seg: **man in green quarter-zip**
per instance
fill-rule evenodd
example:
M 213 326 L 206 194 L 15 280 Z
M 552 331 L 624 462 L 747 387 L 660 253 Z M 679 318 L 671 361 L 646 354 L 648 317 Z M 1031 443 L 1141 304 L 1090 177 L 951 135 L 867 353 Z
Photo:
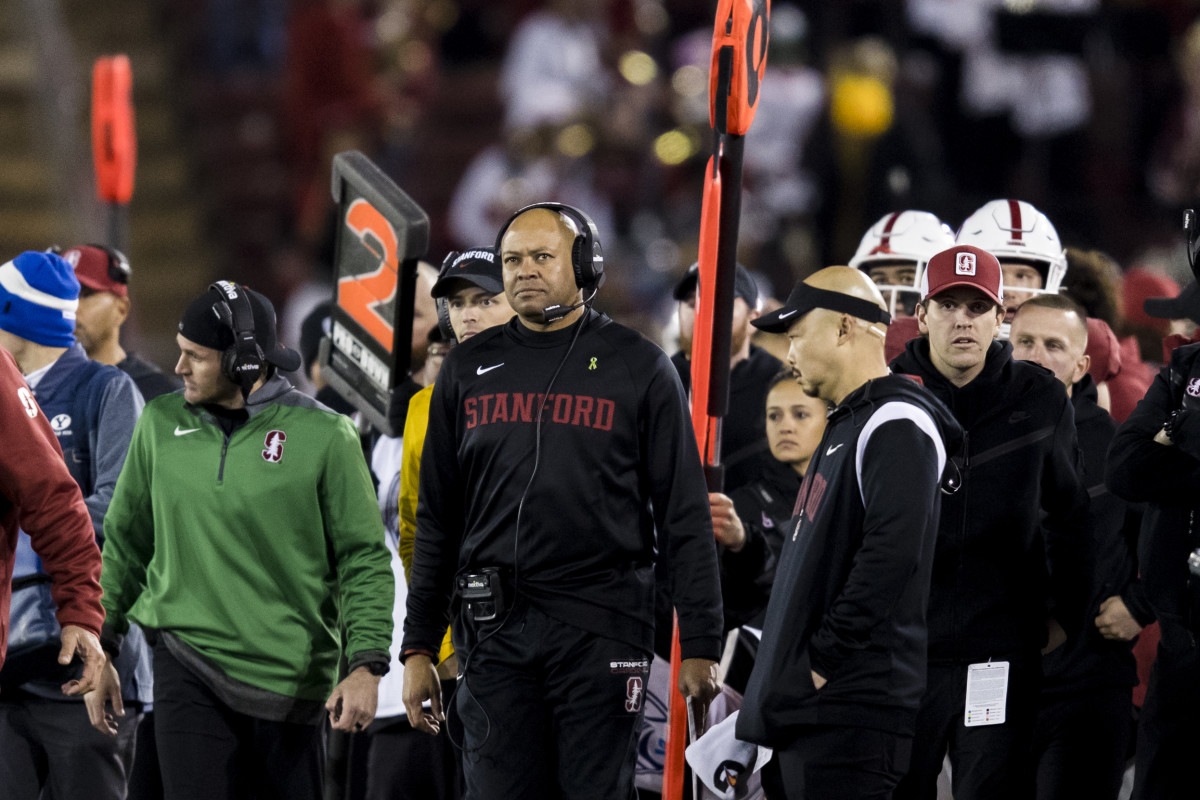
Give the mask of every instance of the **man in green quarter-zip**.
M 231 798 L 245 793 L 319 799 L 324 749 L 321 720 L 326 711 L 334 730 L 362 730 L 374 717 L 379 677 L 388 670 L 394 586 L 370 476 L 352 422 L 294 389 L 282 373 L 299 368 L 300 357 L 277 342 L 274 308 L 261 294 L 222 280 L 185 309 L 177 338 L 181 354 L 175 370 L 184 390 L 154 399 L 138 425 L 106 521 L 102 584 L 107 615 L 102 643 L 113 653 L 130 621 L 138 622 L 154 641 L 156 735 L 166 795 L 173 798 Z M 110 661 L 100 688 L 88 697 L 92 724 L 107 731 L 111 714 L 123 714 Z M 347 641 L 348 676 L 335 686 L 342 627 Z

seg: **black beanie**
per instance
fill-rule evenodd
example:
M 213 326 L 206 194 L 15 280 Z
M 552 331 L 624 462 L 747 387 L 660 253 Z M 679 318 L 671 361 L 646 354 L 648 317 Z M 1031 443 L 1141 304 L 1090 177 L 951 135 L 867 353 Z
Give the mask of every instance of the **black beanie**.
M 178 326 L 179 333 L 196 344 L 213 349 L 223 351 L 234 344 L 234 332 L 230 326 L 222 322 L 216 307 L 226 299 L 219 289 L 211 288 L 188 305 Z M 244 286 L 238 285 L 247 295 L 252 310 L 255 340 L 263 352 L 266 361 L 289 373 L 300 368 L 301 360 L 299 354 L 286 348 L 277 342 L 276 329 L 276 318 L 273 306 L 265 296 Z

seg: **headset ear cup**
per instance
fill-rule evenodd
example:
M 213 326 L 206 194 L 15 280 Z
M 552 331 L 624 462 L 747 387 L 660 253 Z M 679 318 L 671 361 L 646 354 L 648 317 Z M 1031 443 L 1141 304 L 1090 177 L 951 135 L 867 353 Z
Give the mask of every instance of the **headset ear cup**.
M 584 290 L 592 288 L 594 277 L 591 269 L 590 254 L 585 254 L 586 236 L 575 236 L 571 252 L 571 258 L 577 287 Z
M 261 349 L 255 346 L 255 352 L 247 352 L 239 353 L 236 345 L 224 352 L 222 359 L 222 365 L 226 375 L 233 383 L 248 389 L 253 386 L 263 374 L 265 361 Z
M 227 348 L 222 352 L 220 363 L 222 373 L 226 378 L 235 383 L 239 382 L 236 372 L 236 345 Z
M 438 328 L 446 340 L 452 343 L 458 343 L 450 321 L 448 306 L 449 300 L 445 297 L 440 297 L 435 299 L 435 305 L 437 313 Z
M 597 239 L 593 241 L 589 272 L 591 282 L 590 289 L 597 290 L 604 285 L 605 279 L 603 252 L 600 242 Z

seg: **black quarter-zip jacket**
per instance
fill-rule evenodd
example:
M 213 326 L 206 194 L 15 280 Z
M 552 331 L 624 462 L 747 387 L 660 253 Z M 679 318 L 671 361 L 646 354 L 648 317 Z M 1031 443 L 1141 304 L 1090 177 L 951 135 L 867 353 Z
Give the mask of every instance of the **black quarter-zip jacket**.
M 787 528 L 767 610 L 762 639 L 736 728 L 739 739 L 777 746 L 786 743 L 798 725 L 835 724 L 911 734 L 926 683 L 925 617 L 940 504 L 939 482 L 948 454 L 958 446 L 959 429 L 950 413 L 911 378 L 890 375 L 865 383 L 830 412 L 825 434 L 807 470 L 797 501 L 797 514 Z M 813 686 L 812 670 L 828 681 L 819 691 Z
M 1120 595 L 1132 614 L 1143 626 L 1154 619 L 1144 597 L 1144 591 L 1137 577 L 1136 543 L 1141 511 L 1109 491 L 1104 481 L 1106 453 L 1118 426 L 1107 412 L 1097 404 L 1097 386 L 1087 374 L 1073 386 L 1071 397 L 1079 443 L 1084 459 L 1084 478 L 1089 497 L 1089 525 L 1094 566 L 1087 612 L 1081 632 L 1043 658 L 1043 694 L 1057 695 L 1110 686 L 1131 687 L 1137 684 L 1136 664 L 1132 652 L 1133 642 L 1106 640 L 1093 623 L 1101 605 L 1109 596 Z
M 933 572 L 928 619 L 930 664 L 951 664 L 1021 655 L 1035 657 L 1046 642 L 1046 616 L 1052 615 L 1070 634 L 1080 630 L 1085 621 L 1090 573 L 1088 505 L 1072 407 L 1063 385 L 1047 370 L 1035 364 L 1012 360 L 1009 342 L 995 342 L 988 348 L 983 372 L 961 389 L 942 376 L 930 360 L 928 339 L 911 340 L 891 365 L 894 371 L 917 376 L 952 412 L 964 431 L 964 446 L 954 460 L 960 474 L 960 489 L 944 498 Z
M 722 623 L 715 543 L 700 459 L 680 381 L 666 354 L 640 335 L 589 309 L 578 323 L 546 334 L 528 330 L 517 319 L 479 334 L 451 351 L 436 382 L 422 457 L 413 568 L 407 604 L 404 649 L 436 651 L 447 624 L 456 574 L 491 566 L 514 573 L 518 591 L 548 615 L 592 633 L 652 650 L 654 621 L 654 559 L 665 556 L 670 562 L 672 596 L 678 612 L 683 657 L 720 658 Z M 536 418 L 545 398 L 540 433 Z M 569 345 L 578 325 L 583 326 L 573 347 Z

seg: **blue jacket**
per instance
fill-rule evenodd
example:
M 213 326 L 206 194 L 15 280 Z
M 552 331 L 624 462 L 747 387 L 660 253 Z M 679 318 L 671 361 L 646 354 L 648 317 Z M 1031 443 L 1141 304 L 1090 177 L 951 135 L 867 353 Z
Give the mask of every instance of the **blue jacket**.
M 103 521 L 125 459 L 134 426 L 145 403 L 133 380 L 119 369 L 89 360 L 81 347 L 76 345 L 67 350 L 50 368 L 37 384 L 34 394 L 57 436 L 69 471 L 80 487 L 93 523 L 98 545 L 103 546 Z M 152 702 L 152 679 L 149 651 L 140 630 L 128 638 L 115 665 L 122 678 L 122 693 L 125 700 Z M 41 572 L 41 563 L 32 549 L 28 536 L 20 533 L 13 576 Z M 31 681 L 22 687 L 36 694 L 61 699 L 60 681 Z

